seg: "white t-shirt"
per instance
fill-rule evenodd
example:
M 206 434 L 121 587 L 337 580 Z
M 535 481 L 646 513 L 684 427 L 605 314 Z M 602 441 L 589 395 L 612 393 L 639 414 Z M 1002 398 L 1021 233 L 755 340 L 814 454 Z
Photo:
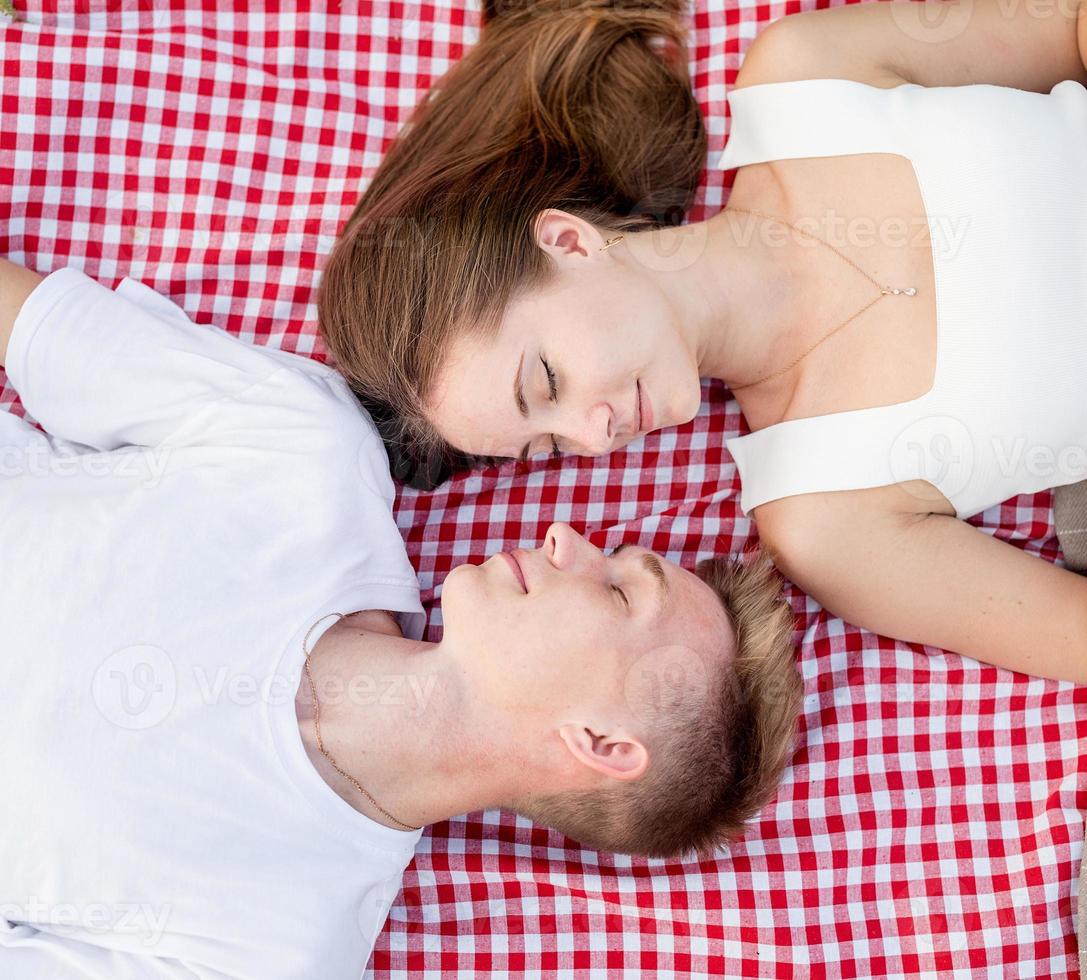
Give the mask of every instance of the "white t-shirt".
M 418 585 L 391 514 L 393 490 L 384 446 L 339 374 L 311 359 L 246 343 L 215 327 L 193 325 L 175 304 L 132 279 L 111 291 L 71 268 L 50 274 L 32 293 L 17 318 L 5 365 L 12 383 L 48 437 L 12 414 L 0 411 L 0 624 L 0 737 L 4 758 L 0 797 L 0 976 L 3 980 L 173 978 L 332 980 L 361 977 L 421 832 L 392 830 L 355 811 L 324 783 L 305 753 L 294 709 L 308 628 L 311 647 L 339 613 L 374 607 L 399 611 L 405 634 L 418 638 L 423 624 Z

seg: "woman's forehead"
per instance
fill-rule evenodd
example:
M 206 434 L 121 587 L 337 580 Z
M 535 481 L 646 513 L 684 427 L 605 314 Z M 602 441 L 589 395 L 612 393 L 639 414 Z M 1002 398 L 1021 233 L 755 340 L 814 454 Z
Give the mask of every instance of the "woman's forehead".
M 481 338 L 463 337 L 455 343 L 443 367 L 438 373 L 426 408 L 431 422 L 443 438 L 462 451 L 477 455 L 515 456 L 519 452 L 525 425 L 516 401 L 515 384 L 518 362 L 511 345 L 498 339 L 489 344 Z

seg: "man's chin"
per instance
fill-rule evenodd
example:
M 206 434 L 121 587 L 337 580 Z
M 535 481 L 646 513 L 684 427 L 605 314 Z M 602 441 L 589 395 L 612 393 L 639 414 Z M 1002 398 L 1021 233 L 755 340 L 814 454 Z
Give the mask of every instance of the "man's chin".
M 446 575 L 442 587 L 442 594 L 445 595 L 451 582 L 457 582 L 461 578 L 474 572 L 478 573 L 481 566 L 468 563 L 462 563 L 453 567 Z

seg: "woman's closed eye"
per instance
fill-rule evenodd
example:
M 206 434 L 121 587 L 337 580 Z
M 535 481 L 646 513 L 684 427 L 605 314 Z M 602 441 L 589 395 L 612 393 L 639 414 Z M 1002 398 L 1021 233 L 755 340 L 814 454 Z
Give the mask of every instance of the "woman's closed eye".
M 557 403 L 558 391 L 557 379 L 554 372 L 545 356 L 541 354 L 540 359 L 545 370 L 548 384 L 549 396 L 549 400 L 553 403 Z M 551 433 L 550 437 L 552 448 L 552 456 L 557 456 L 561 455 L 555 435 Z
M 548 384 L 549 394 L 549 399 L 552 403 L 557 402 L 558 388 L 555 374 L 545 356 L 541 354 L 540 358 L 545 370 Z

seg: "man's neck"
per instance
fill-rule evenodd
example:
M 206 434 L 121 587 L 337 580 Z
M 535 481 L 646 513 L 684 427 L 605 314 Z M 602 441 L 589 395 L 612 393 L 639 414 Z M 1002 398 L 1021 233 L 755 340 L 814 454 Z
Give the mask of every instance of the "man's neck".
M 503 790 L 498 774 L 486 773 L 473 761 L 480 748 L 473 724 L 475 716 L 465 701 L 466 681 L 457 661 L 439 644 L 419 642 L 363 629 L 349 618 L 334 625 L 320 637 L 310 655 L 310 677 L 303 671 L 295 703 L 299 728 L 307 753 L 321 777 L 350 805 L 378 823 L 400 830 L 424 826 L 451 816 L 499 804 Z M 319 749 L 314 722 L 313 687 L 318 697 L 320 732 L 324 746 L 341 769 L 355 778 L 393 820 L 337 771 Z

